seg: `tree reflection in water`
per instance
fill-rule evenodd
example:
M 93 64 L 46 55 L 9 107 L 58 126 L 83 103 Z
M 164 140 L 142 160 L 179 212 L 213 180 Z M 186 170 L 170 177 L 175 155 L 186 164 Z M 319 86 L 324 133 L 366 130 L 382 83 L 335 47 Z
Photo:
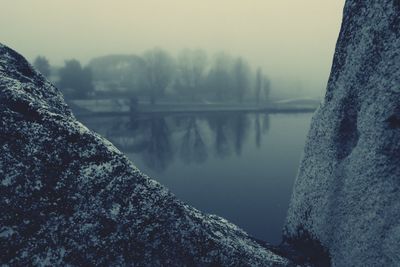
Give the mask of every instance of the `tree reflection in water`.
M 174 156 L 173 147 L 171 143 L 171 132 L 166 120 L 163 116 L 138 117 L 134 116 L 119 125 L 111 124 L 111 127 L 106 135 L 116 146 L 126 153 L 131 153 L 140 154 L 145 165 L 154 170 L 160 172 L 164 171 L 173 160 Z M 118 123 L 122 123 L 119 119 Z
M 220 158 L 224 158 L 230 156 L 233 149 L 234 149 L 237 156 L 241 156 L 243 145 L 246 140 L 248 136 L 251 123 L 250 119 L 248 114 L 242 113 L 220 113 L 222 114 L 211 115 L 208 119 L 210 129 L 214 132 L 215 138 L 214 146 L 216 155 Z
M 250 134 L 254 130 L 256 147 L 260 148 L 262 144 L 262 138 L 267 132 L 269 128 L 269 115 L 260 113 L 252 114 L 238 113 L 215 113 L 203 115 L 165 115 L 161 114 L 155 115 L 137 115 L 130 117 L 108 118 L 101 118 L 91 119 L 90 127 L 106 137 L 125 153 L 131 153 L 139 155 L 147 167 L 158 172 L 163 172 L 174 160 L 177 152 L 180 161 L 186 164 L 201 164 L 207 161 L 210 154 L 209 149 L 213 149 L 215 157 L 223 159 L 234 155 L 240 156 Z
M 229 115 L 222 113 L 220 114 L 213 114 L 209 116 L 207 120 L 208 120 L 209 126 L 212 132 L 214 132 L 215 137 L 214 146 L 215 154 L 220 158 L 224 158 L 230 155 L 231 151 L 231 146 L 230 148 L 228 140 L 229 126 L 228 122 L 229 118 Z
M 171 140 L 171 133 L 165 119 L 163 118 L 154 118 L 147 122 L 148 124 L 146 134 L 143 135 L 144 139 L 144 144 L 146 144 L 146 149 L 142 152 L 144 162 L 150 168 L 160 172 L 166 169 L 169 164 L 173 159 L 173 154 L 170 138 Z
M 255 120 L 254 124 L 255 128 L 255 144 L 257 148 L 261 148 L 262 138 L 267 132 L 268 132 L 270 123 L 269 122 L 269 114 L 263 113 L 257 113 L 255 116 Z
M 185 130 L 180 147 L 180 157 L 183 162 L 187 164 L 193 163 L 193 162 L 197 163 L 201 163 L 205 162 L 208 156 L 207 148 L 203 137 L 201 133 L 199 128 L 198 121 L 194 115 L 186 120 L 187 121 Z
M 234 115 L 231 119 L 232 128 L 233 132 L 236 156 L 240 156 L 242 152 L 243 144 L 246 140 L 248 136 L 250 126 L 250 122 L 249 118 L 247 114 L 239 113 L 238 114 L 234 114 Z

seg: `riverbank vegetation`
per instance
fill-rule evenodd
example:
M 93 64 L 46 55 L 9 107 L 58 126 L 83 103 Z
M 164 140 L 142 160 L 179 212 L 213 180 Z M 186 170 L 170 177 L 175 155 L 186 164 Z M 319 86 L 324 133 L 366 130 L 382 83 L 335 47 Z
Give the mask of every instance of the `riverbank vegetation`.
M 153 104 L 161 102 L 186 103 L 233 103 L 237 104 L 250 103 L 267 103 L 272 84 L 262 68 L 252 66 L 243 58 L 239 56 L 232 56 L 224 52 L 220 52 L 211 56 L 202 50 L 185 49 L 181 51 L 175 56 L 160 48 L 155 48 L 138 55 L 110 55 L 94 58 L 86 65 L 82 66 L 78 60 L 67 60 L 62 68 L 51 67 L 47 59 L 40 55 L 34 62 L 35 67 L 54 82 L 63 92 L 67 99 L 113 99 L 117 98 L 130 99 L 132 104 L 142 103 Z

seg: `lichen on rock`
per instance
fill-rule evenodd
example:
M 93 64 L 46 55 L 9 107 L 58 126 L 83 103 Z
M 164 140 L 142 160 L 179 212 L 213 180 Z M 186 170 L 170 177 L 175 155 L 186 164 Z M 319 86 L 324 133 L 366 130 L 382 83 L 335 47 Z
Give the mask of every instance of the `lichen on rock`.
M 343 23 L 336 49 L 332 70 L 325 99 L 314 116 L 296 182 L 285 229 L 286 242 L 304 250 L 308 245 L 304 240 L 313 240 L 313 244 L 319 244 L 319 250 L 309 251 L 309 257 L 318 257 L 317 252 L 330 254 L 332 266 L 399 266 L 400 260 L 394 251 L 400 251 L 400 159 L 400 90 L 400 16 L 399 1 L 388 0 L 380 1 L 368 0 L 364 1 L 346 0 Z

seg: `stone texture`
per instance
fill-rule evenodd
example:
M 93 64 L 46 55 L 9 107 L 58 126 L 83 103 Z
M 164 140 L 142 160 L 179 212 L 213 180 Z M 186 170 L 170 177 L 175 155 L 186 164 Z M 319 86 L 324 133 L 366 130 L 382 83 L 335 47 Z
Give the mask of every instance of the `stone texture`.
M 309 258 L 324 259 L 329 253 L 332 266 L 400 266 L 400 260 L 400 18 L 400 1 L 386 0 L 379 1 L 369 0 L 360 1 L 346 0 L 343 23 L 336 49 L 332 70 L 325 99 L 313 118 L 303 158 L 296 181 L 285 230 L 286 243 L 309 254 Z M 329 263 L 321 260 L 321 265 Z
M 212 266 L 290 266 L 289 261 L 271 252 L 234 225 L 217 216 L 204 214 L 178 200 L 165 188 L 139 171 L 134 165 L 109 142 L 85 127 L 75 119 L 58 90 L 33 69 L 19 54 L 0 44 L 0 208 L 0 265 L 23 266 Z

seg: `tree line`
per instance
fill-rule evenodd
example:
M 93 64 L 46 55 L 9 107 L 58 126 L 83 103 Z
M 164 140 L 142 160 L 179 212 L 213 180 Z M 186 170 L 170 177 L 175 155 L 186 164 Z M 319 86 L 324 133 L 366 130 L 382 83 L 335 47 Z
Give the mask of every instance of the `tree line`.
M 259 104 L 267 101 L 271 87 L 270 81 L 259 67 L 253 70 L 247 61 L 241 57 L 234 57 L 222 52 L 210 57 L 202 50 L 193 50 L 189 49 L 183 50 L 174 57 L 164 50 L 159 48 L 155 48 L 147 51 L 141 55 L 111 55 L 94 58 L 85 66 L 75 59 L 65 61 L 65 65 L 53 73 L 48 60 L 42 56 L 37 57 L 33 64 L 43 75 L 48 77 L 53 76 L 56 86 L 61 89 L 66 97 L 72 99 L 82 99 L 94 97 L 128 97 L 132 99 L 147 101 L 153 104 L 161 100 L 178 102 L 219 103 L 225 102 L 232 103 L 254 102 Z

